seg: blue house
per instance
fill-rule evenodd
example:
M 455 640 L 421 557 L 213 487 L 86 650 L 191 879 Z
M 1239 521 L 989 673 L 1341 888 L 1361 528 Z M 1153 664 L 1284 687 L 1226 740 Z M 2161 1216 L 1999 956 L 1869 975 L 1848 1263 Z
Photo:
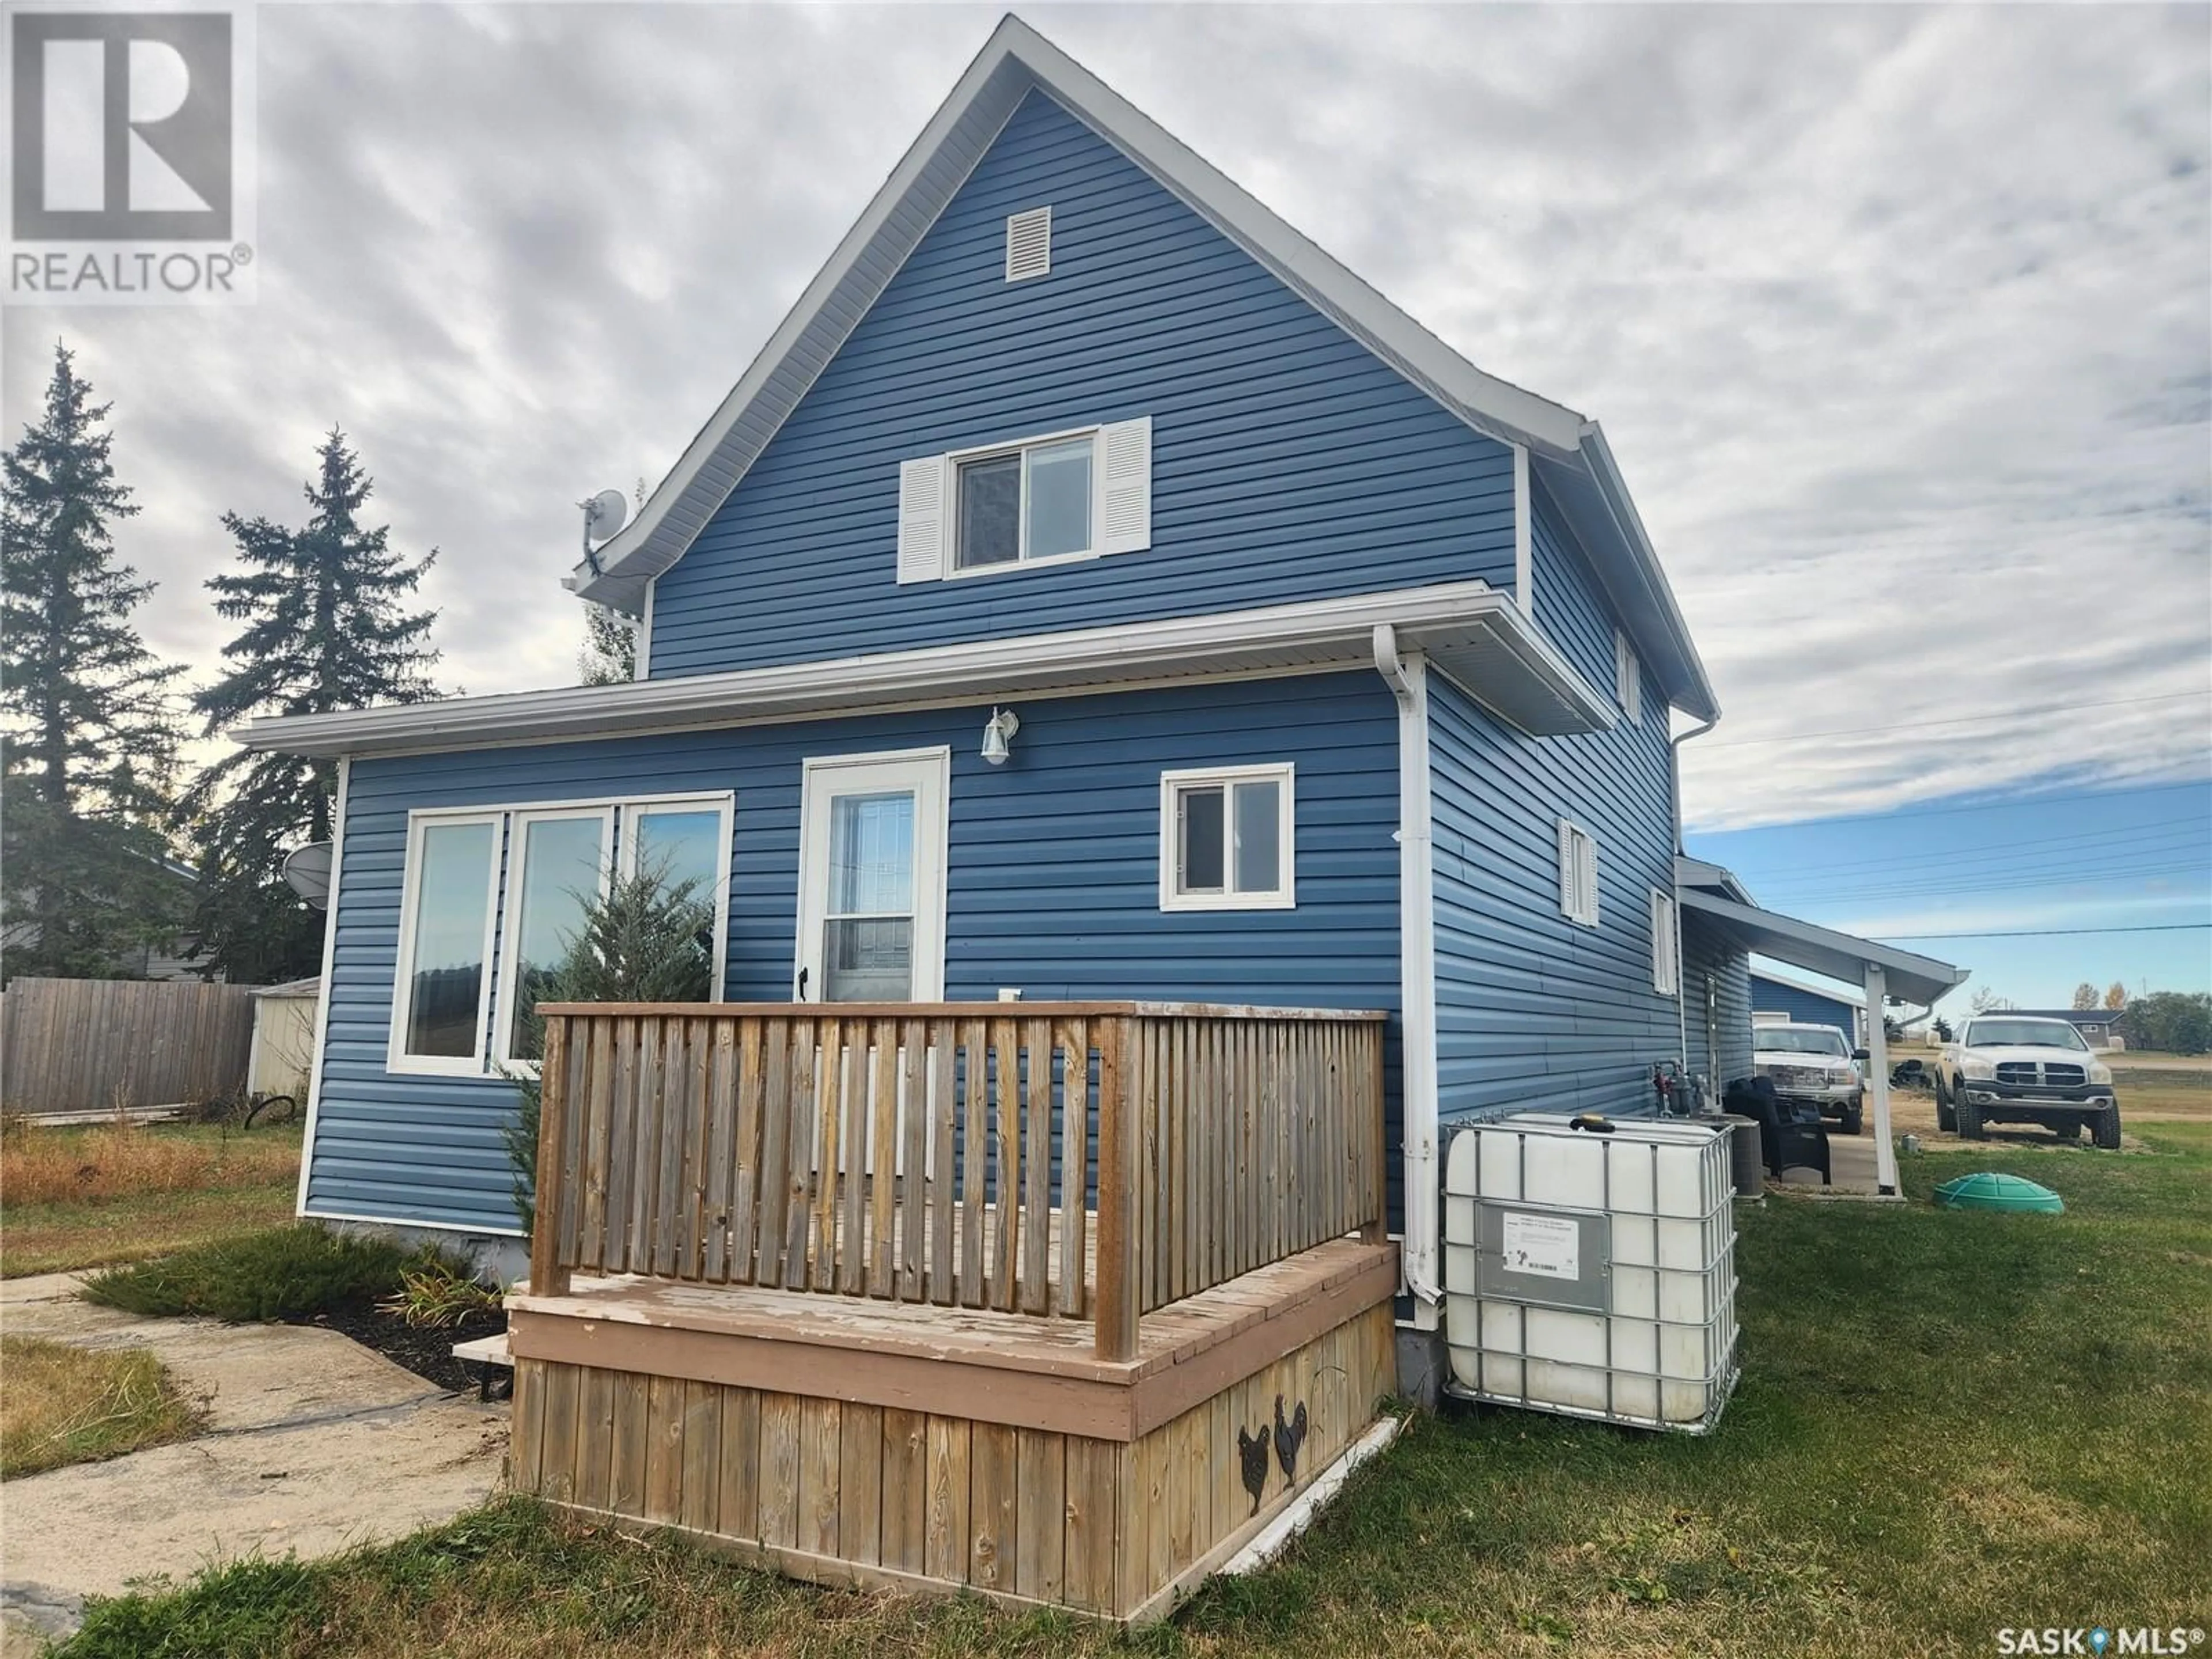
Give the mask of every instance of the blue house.
M 1379 1012 L 1389 1233 L 1403 1245 L 1385 1293 L 1415 1350 L 1437 1341 L 1440 1135 L 1452 1124 L 1511 1109 L 1650 1112 L 1661 1061 L 1715 1075 L 1748 1070 L 1744 939 L 1678 921 L 1678 810 L 1669 715 L 1708 726 L 1719 707 L 1603 431 L 1579 413 L 1478 370 L 1031 30 L 1008 18 L 638 516 L 567 578 L 578 595 L 639 618 L 637 680 L 252 723 L 243 743 L 339 762 L 338 842 L 301 1213 L 498 1240 L 519 1237 L 506 1151 L 529 971 L 556 956 L 585 888 L 648 858 L 713 892 L 719 997 L 747 1021 L 858 1008 L 969 1022 L 1042 1005 L 1073 1020 L 1161 1007 Z M 1108 1061 L 1078 1039 L 1061 1073 L 1027 1071 L 967 1041 L 956 1075 L 1104 1090 Z M 1082 1273 L 1086 1204 L 1105 1206 L 1105 1128 L 1091 1121 L 1083 1182 L 1049 1140 L 1049 1174 L 1078 1222 L 1068 1267 Z M 1194 1103 L 1234 1066 L 1159 1074 L 1159 1161 Z M 839 1152 L 833 1139 L 794 1167 L 796 1204 L 842 1205 Z M 866 1051 L 895 1073 L 918 1039 L 878 1036 Z M 896 1178 L 951 1158 L 912 1142 Z M 589 1263 L 564 1221 L 555 1268 Z M 850 1049 L 805 1049 L 825 1081 Z
M 1861 1047 L 1867 1040 L 1865 1006 L 1863 1001 L 1844 993 L 1825 989 L 1776 974 L 1754 970 L 1749 978 L 1753 1024 L 1772 1022 L 1830 1025 L 1842 1034 L 1850 1048 Z

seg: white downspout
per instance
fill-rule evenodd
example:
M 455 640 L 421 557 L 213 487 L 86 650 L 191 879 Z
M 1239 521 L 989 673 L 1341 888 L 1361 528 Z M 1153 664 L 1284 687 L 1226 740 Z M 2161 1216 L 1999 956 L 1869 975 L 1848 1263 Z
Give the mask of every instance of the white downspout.
M 1380 623 L 1372 630 L 1375 667 L 1392 692 L 1398 710 L 1401 941 L 1404 1229 L 1401 1272 L 1414 1304 L 1413 1328 L 1431 1331 L 1441 1323 L 1441 1297 L 1437 1272 L 1439 1206 L 1438 1117 L 1430 744 L 1425 659 L 1418 652 L 1401 660 L 1393 625 Z
M 1669 740 L 1670 791 L 1674 852 L 1677 856 L 1686 856 L 1680 781 L 1680 747 L 1684 744 L 1712 730 L 1718 724 L 1718 713 Z M 1678 1015 L 1680 1075 L 1686 1080 L 1690 1076 L 1687 1061 L 1687 1004 L 1688 987 L 1686 956 L 1683 949 L 1681 910 L 1677 892 L 1674 907 L 1675 973 Z M 1711 1094 L 1705 1104 L 1716 1110 L 1719 1092 L 1728 1080 L 1716 1077 L 1707 1079 Z M 1717 1041 L 1709 1042 L 1709 1063 L 1717 1071 Z

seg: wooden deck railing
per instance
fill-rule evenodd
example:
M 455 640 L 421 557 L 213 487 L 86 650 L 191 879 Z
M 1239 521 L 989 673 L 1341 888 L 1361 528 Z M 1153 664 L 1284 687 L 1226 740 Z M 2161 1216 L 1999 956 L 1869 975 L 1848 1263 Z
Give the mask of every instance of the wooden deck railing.
M 543 1005 L 546 1035 L 532 1267 L 532 1289 L 560 1295 L 573 1272 L 628 1273 L 1093 1320 L 1102 1356 L 1133 1356 L 1139 1314 L 1348 1231 L 1382 1236 L 1382 1015 L 1379 1013 L 1121 1002 L 909 1005 Z

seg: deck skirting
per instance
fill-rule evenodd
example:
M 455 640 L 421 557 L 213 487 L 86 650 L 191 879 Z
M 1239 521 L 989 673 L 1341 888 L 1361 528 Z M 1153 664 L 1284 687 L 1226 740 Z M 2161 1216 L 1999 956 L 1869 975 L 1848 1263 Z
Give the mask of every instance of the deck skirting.
M 1395 1381 L 1390 1297 L 1395 1279 L 1385 1253 L 1287 1301 L 1247 1288 L 1236 1318 L 1213 1310 L 1226 1334 L 1208 1341 L 1199 1322 L 1168 1325 L 1120 1375 L 1079 1376 L 916 1354 L 868 1355 L 855 1347 L 530 1310 L 518 1298 L 514 1485 L 573 1511 L 632 1526 L 677 1528 L 719 1549 L 804 1578 L 945 1592 L 963 1590 L 1132 1621 L 1157 1617 L 1265 1525 L 1365 1431 Z M 1286 1469 L 1276 1435 L 1278 1402 L 1287 1423 L 1306 1414 Z M 1119 1407 L 1039 1407 L 1052 1396 L 1122 1395 Z M 773 1382 L 757 1370 L 781 1347 L 785 1363 Z M 1172 1310 L 1146 1322 L 1148 1337 Z

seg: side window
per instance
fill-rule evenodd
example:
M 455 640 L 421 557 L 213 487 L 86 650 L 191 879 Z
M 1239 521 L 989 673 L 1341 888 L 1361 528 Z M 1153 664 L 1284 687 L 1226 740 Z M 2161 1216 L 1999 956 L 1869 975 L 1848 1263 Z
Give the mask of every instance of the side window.
M 1652 932 L 1652 978 L 1655 993 L 1668 996 L 1677 995 L 1680 987 L 1676 903 L 1672 896 L 1655 887 L 1650 893 Z
M 1562 914 L 1578 925 L 1594 927 L 1599 924 L 1599 910 L 1596 842 L 1591 834 L 1570 820 L 1562 818 L 1559 823 L 1559 902 Z
M 1294 768 L 1285 764 L 1164 773 L 1162 779 L 1159 906 L 1164 911 L 1294 908 Z

